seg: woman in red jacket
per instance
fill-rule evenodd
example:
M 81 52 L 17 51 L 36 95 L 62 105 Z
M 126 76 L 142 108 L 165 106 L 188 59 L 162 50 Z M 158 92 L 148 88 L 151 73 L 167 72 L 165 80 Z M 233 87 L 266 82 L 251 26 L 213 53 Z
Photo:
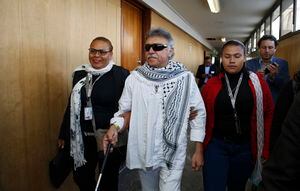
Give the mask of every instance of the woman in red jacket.
M 226 189 L 230 191 L 239 191 L 244 190 L 248 177 L 255 184 L 259 184 L 261 177 L 262 162 L 269 157 L 269 137 L 273 111 L 274 108 L 271 93 L 265 81 L 259 76 L 252 72 L 248 72 L 245 68 L 245 46 L 240 41 L 234 40 L 230 40 L 223 45 L 221 54 L 222 60 L 222 71 L 218 76 L 211 78 L 203 88 L 202 93 L 203 99 L 205 103 L 207 113 L 205 145 L 203 174 L 204 186 L 204 191 L 225 191 Z

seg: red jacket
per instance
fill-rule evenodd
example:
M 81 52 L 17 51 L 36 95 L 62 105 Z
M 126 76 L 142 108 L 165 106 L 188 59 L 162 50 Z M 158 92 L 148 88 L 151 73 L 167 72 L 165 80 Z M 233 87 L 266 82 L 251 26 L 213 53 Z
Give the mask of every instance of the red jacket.
M 214 108 L 215 100 L 220 91 L 222 87 L 222 78 L 224 78 L 224 73 L 220 73 L 219 75 L 212 78 L 208 80 L 208 82 L 204 86 L 201 92 L 205 105 L 207 114 L 206 123 L 206 134 L 204 142 L 205 148 L 211 139 L 214 126 L 215 119 Z M 269 149 L 270 131 L 272 120 L 274 106 L 271 93 L 269 88 L 267 84 L 260 75 L 259 78 L 263 94 L 263 102 L 264 124 L 264 143 L 262 155 L 263 159 L 269 159 Z M 256 121 L 257 123 L 256 112 L 256 96 L 254 86 L 249 78 L 248 82 L 254 99 L 254 103 L 253 110 L 251 118 L 251 148 L 254 159 L 256 159 L 257 153 L 257 139 L 256 132 L 257 126 Z

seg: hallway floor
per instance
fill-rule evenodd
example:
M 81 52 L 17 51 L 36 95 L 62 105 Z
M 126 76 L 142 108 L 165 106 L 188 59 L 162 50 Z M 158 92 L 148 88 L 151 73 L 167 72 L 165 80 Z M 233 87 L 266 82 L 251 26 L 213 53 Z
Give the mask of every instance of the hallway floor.
M 202 172 L 201 170 L 196 172 L 192 171 L 191 164 L 191 159 L 194 149 L 194 144 L 190 142 L 188 146 L 188 148 L 186 162 L 182 179 L 182 187 L 181 191 L 203 191 L 202 176 Z M 138 175 L 136 171 L 131 171 L 126 168 L 125 168 L 121 170 L 120 176 L 119 187 L 119 191 L 139 191 L 142 189 L 141 188 Z

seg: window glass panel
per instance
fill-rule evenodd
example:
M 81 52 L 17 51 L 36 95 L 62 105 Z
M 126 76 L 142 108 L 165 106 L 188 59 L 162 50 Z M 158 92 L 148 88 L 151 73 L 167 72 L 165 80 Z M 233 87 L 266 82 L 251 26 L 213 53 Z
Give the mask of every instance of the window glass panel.
M 260 37 L 258 38 L 260 38 L 265 35 L 265 23 L 263 23 L 260 28 Z
M 300 30 L 300 0 L 297 0 L 296 5 L 297 5 L 296 10 L 296 30 Z
M 257 43 L 260 37 L 260 28 L 258 28 L 256 32 L 256 43 Z
M 247 54 L 251 53 L 249 51 L 249 42 L 248 40 L 245 44 Z
M 279 5 L 273 13 L 272 16 L 272 35 L 273 35 L 278 39 L 279 39 L 279 35 L 280 23 L 280 7 Z
M 284 35 L 290 32 L 293 32 L 293 0 L 286 0 L 282 1 L 282 20 L 281 35 Z
M 252 52 L 256 51 L 257 39 L 257 32 L 255 32 L 253 36 L 253 45 Z
M 251 37 L 251 44 L 252 44 L 251 48 L 251 52 L 254 52 L 256 49 L 256 37 L 254 33 Z
M 269 16 L 266 20 L 265 24 L 266 26 L 265 34 L 269 35 L 270 34 L 271 34 L 270 22 L 271 18 Z
M 251 43 L 251 39 L 249 39 L 248 46 L 248 51 L 249 55 L 251 52 L 252 44 Z

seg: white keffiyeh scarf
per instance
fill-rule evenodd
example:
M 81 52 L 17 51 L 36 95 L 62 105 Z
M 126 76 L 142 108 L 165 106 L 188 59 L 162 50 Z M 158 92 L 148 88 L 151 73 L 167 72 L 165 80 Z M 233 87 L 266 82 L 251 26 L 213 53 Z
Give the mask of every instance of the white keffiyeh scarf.
M 80 95 L 81 89 L 81 88 L 85 86 L 86 82 L 86 77 L 84 77 L 75 84 L 73 88 L 71 93 L 70 104 L 70 155 L 73 157 L 74 161 L 74 168 L 76 171 L 76 168 L 83 166 L 86 162 L 85 158 L 84 157 L 84 147 L 83 140 L 80 123 L 81 103 Z M 83 70 L 87 72 L 87 77 L 91 80 L 93 75 L 101 76 L 111 70 L 115 62 L 111 61 L 110 61 L 108 65 L 104 68 L 100 69 L 95 69 L 89 64 L 82 65 L 78 67 L 75 69 L 73 74 L 77 71 Z
M 148 80 L 153 81 L 164 82 L 169 80 L 173 78 L 177 78 L 176 82 L 168 83 L 169 82 L 163 83 L 164 95 L 164 101 L 163 106 L 164 110 L 163 123 L 163 147 L 164 159 L 168 168 L 172 168 L 174 158 L 178 145 L 178 141 L 179 135 L 183 126 L 185 114 L 187 110 L 189 98 L 190 80 L 190 75 L 185 75 L 178 77 L 178 75 L 186 71 L 186 68 L 181 63 L 170 60 L 167 66 L 162 68 L 154 68 L 150 66 L 146 62 L 142 67 L 137 68 L 137 72 L 143 76 Z

